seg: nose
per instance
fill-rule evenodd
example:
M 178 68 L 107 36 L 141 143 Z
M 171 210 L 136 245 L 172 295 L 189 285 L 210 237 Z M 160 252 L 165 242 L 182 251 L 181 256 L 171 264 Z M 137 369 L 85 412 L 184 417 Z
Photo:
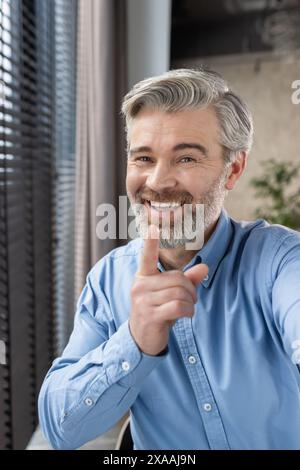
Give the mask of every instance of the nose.
M 174 171 L 167 162 L 161 161 L 154 166 L 156 167 L 152 169 L 147 179 L 147 186 L 154 191 L 158 192 L 164 189 L 169 188 L 174 188 L 177 184 L 176 175 L 175 177 Z

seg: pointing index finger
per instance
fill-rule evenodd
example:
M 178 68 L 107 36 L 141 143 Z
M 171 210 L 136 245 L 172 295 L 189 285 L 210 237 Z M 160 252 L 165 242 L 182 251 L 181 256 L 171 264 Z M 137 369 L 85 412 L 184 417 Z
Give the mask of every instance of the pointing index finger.
M 139 269 L 137 275 L 147 276 L 150 275 L 157 274 L 158 270 L 157 265 L 159 257 L 159 231 L 158 227 L 154 225 L 150 225 L 148 231 L 147 237 L 144 240 L 144 246 L 141 255 Z

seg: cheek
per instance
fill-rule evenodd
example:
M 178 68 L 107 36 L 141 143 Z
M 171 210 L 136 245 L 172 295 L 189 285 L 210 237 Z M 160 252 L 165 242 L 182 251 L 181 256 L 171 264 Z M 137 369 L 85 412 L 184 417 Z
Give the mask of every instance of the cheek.
M 143 185 L 144 181 L 144 179 L 141 174 L 140 174 L 133 169 L 129 168 L 127 169 L 126 184 L 127 191 L 131 193 L 131 194 L 135 194 L 139 188 Z
M 204 195 L 206 195 L 212 186 L 213 182 L 212 179 L 207 176 L 206 177 L 198 178 L 200 179 L 195 178 L 187 184 L 184 184 L 184 186 L 191 195 L 192 196 L 194 201 L 198 201 L 201 200 Z
M 185 191 L 190 194 L 193 198 L 195 200 L 200 198 L 202 193 L 205 189 L 204 187 L 207 184 L 204 178 L 199 178 L 195 176 L 184 177 L 184 174 L 180 179 L 180 185 L 183 191 Z

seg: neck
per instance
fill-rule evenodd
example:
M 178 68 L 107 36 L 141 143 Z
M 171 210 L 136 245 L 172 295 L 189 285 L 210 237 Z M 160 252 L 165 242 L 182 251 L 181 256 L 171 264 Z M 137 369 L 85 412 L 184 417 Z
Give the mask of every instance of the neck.
M 161 262 L 166 270 L 181 270 L 195 255 L 200 250 L 185 250 L 183 245 L 172 249 L 159 249 L 159 258 Z M 219 217 L 206 229 L 204 236 L 204 244 L 206 244 L 209 239 L 214 231 L 218 221 Z

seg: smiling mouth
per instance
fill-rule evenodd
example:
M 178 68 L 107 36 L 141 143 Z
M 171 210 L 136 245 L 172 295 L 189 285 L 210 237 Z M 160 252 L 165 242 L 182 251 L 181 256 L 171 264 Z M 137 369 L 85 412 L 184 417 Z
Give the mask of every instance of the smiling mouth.
M 175 211 L 179 208 L 183 207 L 183 203 L 167 202 L 157 202 L 149 200 L 144 200 L 143 198 L 142 203 L 145 205 L 150 209 L 152 209 L 158 212 L 164 212 Z

